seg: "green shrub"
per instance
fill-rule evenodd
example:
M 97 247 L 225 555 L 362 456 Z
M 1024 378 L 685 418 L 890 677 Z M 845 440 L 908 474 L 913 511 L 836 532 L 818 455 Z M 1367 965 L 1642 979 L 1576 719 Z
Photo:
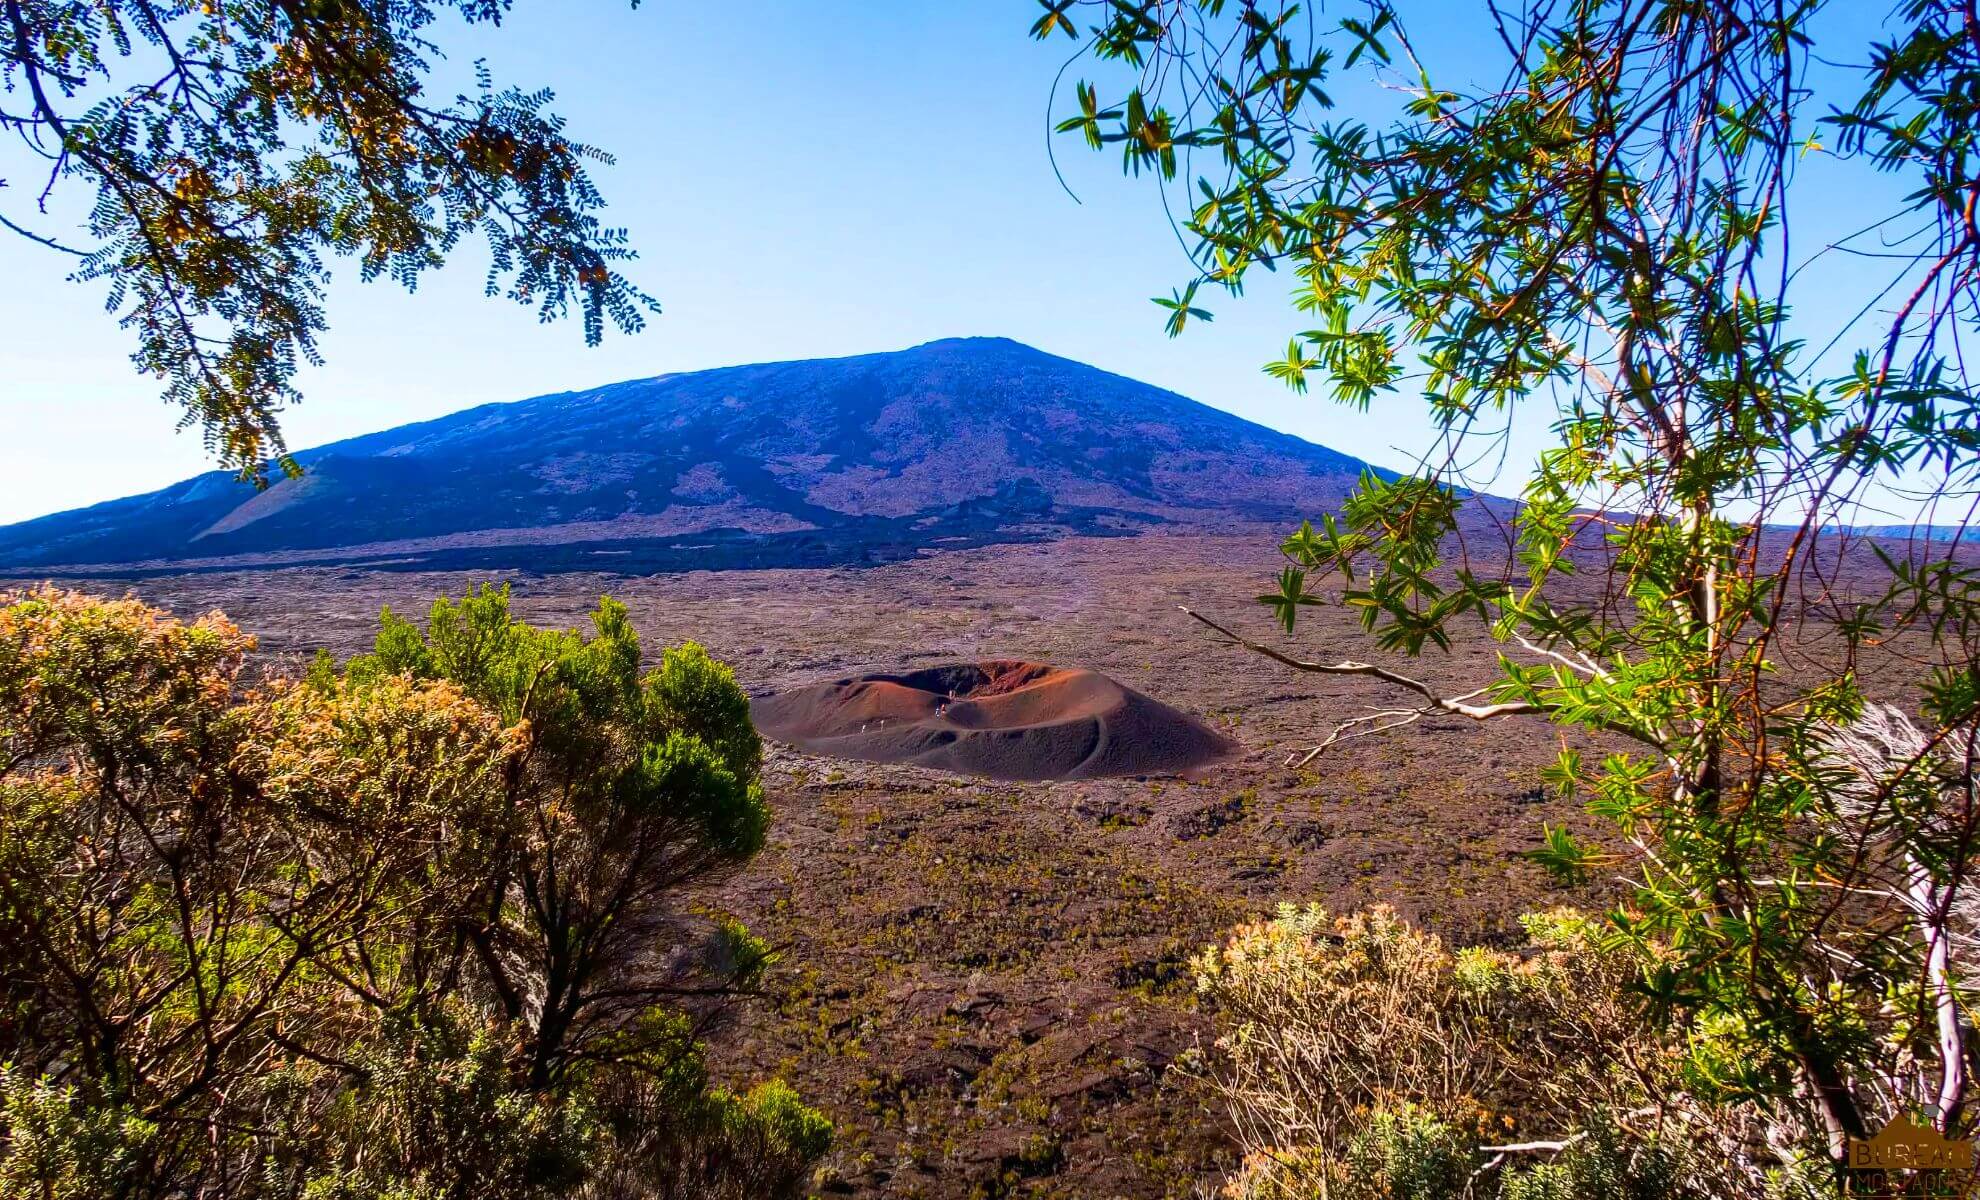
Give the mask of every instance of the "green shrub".
M 134 1195 L 420 1200 L 664 1195 L 685 1200 L 791 1196 L 829 1141 L 829 1125 L 779 1083 L 736 1095 L 711 1087 L 695 1031 L 725 997 L 761 979 L 769 947 L 731 919 L 686 916 L 682 895 L 744 865 L 762 845 L 768 817 L 757 776 L 762 752 L 734 678 L 696 646 L 673 648 L 647 673 L 624 607 L 602 599 L 589 632 L 537 630 L 512 618 L 505 589 L 436 602 L 423 629 L 386 612 L 374 651 L 341 668 L 321 655 L 301 681 L 243 682 L 252 640 L 216 613 L 189 625 L 143 605 L 47 589 L 0 597 L 0 964 L 0 1192 L 69 1200 Z
M 124 1108 L 87 1103 L 74 1085 L 60 1086 L 0 1064 L 0 1149 L 0 1196 L 35 1196 L 45 1200 L 83 1200 L 122 1193 L 138 1173 L 138 1167 L 155 1128 Z
M 1661 1144 L 1630 1138 L 1597 1111 L 1578 1138 L 1553 1161 L 1509 1173 L 1500 1194 L 1503 1200 L 1665 1200 L 1698 1195 L 1686 1185 L 1684 1159 Z
M 1458 1130 L 1418 1109 L 1406 1108 L 1396 1112 L 1380 1111 L 1372 1114 L 1365 1127 L 1352 1138 L 1346 1150 L 1344 1176 L 1337 1190 L 1347 1200 L 1446 1200 L 1462 1195 L 1473 1169 L 1472 1143 Z

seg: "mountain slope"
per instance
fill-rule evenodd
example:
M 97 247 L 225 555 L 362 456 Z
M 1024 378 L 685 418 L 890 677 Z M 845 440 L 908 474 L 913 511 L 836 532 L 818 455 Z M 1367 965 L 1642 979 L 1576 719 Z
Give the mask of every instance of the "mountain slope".
M 931 547 L 1292 517 L 1338 502 L 1364 464 L 1154 387 L 1001 339 L 953 339 L 893 353 L 722 368 L 478 408 L 298 453 L 307 473 L 260 492 L 218 471 L 155 492 L 0 528 L 0 568 L 236 566 L 332 561 L 397 566 L 640 570 L 886 560 Z

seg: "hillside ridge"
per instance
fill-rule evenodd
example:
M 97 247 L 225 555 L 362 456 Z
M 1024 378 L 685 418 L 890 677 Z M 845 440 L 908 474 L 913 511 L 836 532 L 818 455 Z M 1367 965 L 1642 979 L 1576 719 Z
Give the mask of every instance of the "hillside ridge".
M 998 337 L 947 338 L 898 351 L 727 366 L 487 404 L 297 452 L 304 474 L 259 491 L 225 472 L 213 471 L 149 492 L 0 528 L 0 570 L 103 573 L 111 568 L 206 569 L 333 563 L 428 569 L 655 570 L 890 561 L 933 549 L 1080 534 L 1126 535 L 1166 527 L 1208 528 L 1306 515 L 1338 502 L 1367 464 L 1172 392 Z

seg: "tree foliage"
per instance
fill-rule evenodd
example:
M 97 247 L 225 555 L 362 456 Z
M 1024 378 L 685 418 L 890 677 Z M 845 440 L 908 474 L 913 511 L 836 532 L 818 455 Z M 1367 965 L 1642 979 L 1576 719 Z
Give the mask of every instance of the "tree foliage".
M 1914 1109 L 1958 1137 L 1976 1129 L 1965 897 L 1974 856 L 1979 579 L 1961 540 L 1980 465 L 1980 415 L 1965 364 L 1980 276 L 1980 162 L 1973 154 L 1973 86 L 1980 36 L 1970 5 L 1905 0 L 1863 62 L 1836 68 L 1850 92 L 1816 91 L 1816 67 L 1863 51 L 1819 42 L 1838 7 L 1815 0 L 1542 0 L 1487 7 L 1502 75 L 1496 85 L 1454 88 L 1409 38 L 1410 6 L 1378 2 L 1336 19 L 1285 0 L 1052 1 L 1033 34 L 1081 39 L 1101 82 L 1079 84 L 1060 127 L 1166 189 L 1191 252 L 1187 282 L 1163 306 L 1172 334 L 1208 315 L 1207 296 L 1279 271 L 1305 326 L 1268 372 L 1360 408 L 1420 396 L 1439 435 L 1407 478 L 1367 477 L 1342 509 L 1292 534 L 1269 606 L 1289 633 L 1313 604 L 1344 604 L 1382 652 L 1414 658 L 1446 648 L 1467 629 L 1504 644 L 1496 675 L 1446 689 L 1423 671 L 1371 661 L 1311 661 L 1214 627 L 1301 670 L 1364 675 L 1407 694 L 1393 709 L 1339 722 L 1317 748 L 1446 712 L 1482 720 L 1532 715 L 1597 736 L 1568 740 L 1548 779 L 1609 822 L 1627 849 L 1620 856 L 1551 829 L 1541 859 L 1566 877 L 1615 870 L 1631 885 L 1610 934 L 1640 951 L 1644 1000 L 1674 1027 L 1742 1044 L 1717 1088 L 1779 1114 L 1774 1153 L 1832 1157 L 1895 1112 Z M 1901 195 L 1824 253 L 1850 257 L 1857 317 L 1811 341 L 1789 309 L 1808 249 L 1790 239 L 1807 161 L 1898 177 Z M 1478 496 L 1473 467 L 1498 462 L 1514 422 L 1553 430 L 1516 505 Z M 1865 545 L 1846 531 L 1896 494 L 1960 523 L 1949 536 Z M 1337 110 L 1329 90 L 1369 74 L 1400 99 L 1374 119 Z M 1895 734 L 1875 701 L 1917 704 Z
M 0 1177 L 9 1192 L 53 1196 L 371 1197 L 788 1195 L 827 1143 L 830 1128 L 779 1084 L 736 1096 L 711 1086 L 698 1034 L 761 976 L 770 951 L 738 925 L 691 911 L 683 891 L 744 864 L 761 845 L 766 815 L 756 778 L 757 744 L 730 673 L 690 643 L 645 673 L 623 606 L 601 600 L 591 635 L 534 629 L 513 619 L 503 589 L 437 602 L 424 629 L 386 613 L 376 651 L 340 668 L 321 658 L 306 679 L 250 679 L 251 639 L 217 613 L 186 624 L 143 605 L 47 589 L 0 598 Z
M 109 308 L 136 338 L 135 365 L 165 381 L 165 391 L 225 465 L 257 477 L 284 452 L 277 413 L 298 398 L 292 380 L 300 362 L 316 362 L 331 257 L 356 258 L 363 279 L 388 276 L 410 289 L 472 233 L 483 234 L 493 257 L 486 290 L 535 307 L 545 321 L 579 308 L 587 342 L 598 342 L 608 321 L 630 333 L 656 308 L 616 267 L 632 256 L 623 231 L 599 222 L 603 201 L 586 168 L 609 157 L 568 137 L 546 90 L 498 89 L 484 69 L 472 94 L 432 96 L 433 25 L 448 13 L 470 23 L 499 23 L 510 0 L 223 0 L 198 5 L 137 0 L 10 0 L 0 6 L 0 131 L 18 135 L 27 170 L 8 179 L 0 225 L 78 258 L 74 278 L 106 282 Z M 47 203 L 74 184 L 96 192 L 79 247 L 46 225 Z

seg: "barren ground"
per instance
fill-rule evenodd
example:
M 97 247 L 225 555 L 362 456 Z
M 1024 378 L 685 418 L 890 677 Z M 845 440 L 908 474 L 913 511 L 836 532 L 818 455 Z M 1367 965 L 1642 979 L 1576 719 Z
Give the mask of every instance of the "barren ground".
M 1229 1163 L 1230 1148 L 1217 1114 L 1174 1061 L 1210 1028 L 1194 1003 L 1186 958 L 1229 927 L 1287 901 L 1316 900 L 1338 910 L 1385 901 L 1456 942 L 1515 939 L 1517 912 L 1562 899 L 1519 854 L 1538 844 L 1542 820 L 1584 824 L 1577 810 L 1540 792 L 1536 769 L 1556 753 L 1557 735 L 1545 725 L 1438 721 L 1344 745 L 1304 770 L 1284 764 L 1330 720 L 1390 695 L 1365 681 L 1300 675 L 1215 641 L 1175 609 L 1184 601 L 1265 639 L 1274 636 L 1253 597 L 1275 565 L 1272 530 L 1249 536 L 1155 536 L 992 547 L 863 569 L 702 573 L 647 577 L 571 574 L 514 578 L 517 610 L 536 623 L 578 624 L 602 591 L 626 601 L 651 650 L 691 637 L 731 664 L 753 693 L 850 673 L 961 658 L 1022 658 L 1095 669 L 1230 731 L 1246 752 L 1196 778 L 998 784 L 903 767 L 830 761 L 771 745 L 765 775 L 776 817 L 768 850 L 713 898 L 785 950 L 774 996 L 747 1009 L 714 1038 L 717 1070 L 739 1082 L 779 1073 L 832 1115 L 840 1132 L 823 1190 L 863 1196 L 1187 1197 Z M 149 578 L 129 589 L 185 615 L 220 606 L 280 657 L 367 647 L 381 603 L 415 615 L 437 594 L 456 594 L 480 576 L 322 569 Z M 1367 644 L 1338 610 L 1316 609 L 1298 644 L 1313 655 L 1367 654 Z M 1422 673 L 1451 684 L 1486 676 L 1492 648 L 1479 643 L 1421 665 Z M 128 585 L 96 580 L 88 589 L 117 595 Z

